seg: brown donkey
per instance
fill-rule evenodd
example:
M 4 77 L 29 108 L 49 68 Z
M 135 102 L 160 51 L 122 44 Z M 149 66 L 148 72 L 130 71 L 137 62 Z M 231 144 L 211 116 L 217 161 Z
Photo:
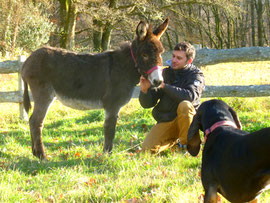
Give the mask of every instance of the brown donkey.
M 161 83 L 162 79 L 160 68 L 162 61 L 161 55 L 164 50 L 162 45 L 159 39 L 166 29 L 168 25 L 168 19 L 166 19 L 159 27 L 152 32 L 151 27 L 146 23 L 141 21 L 138 25 L 136 31 L 136 37 L 131 44 L 126 44 L 118 50 L 106 52 L 94 55 L 88 54 L 78 54 L 57 48 L 47 47 L 40 48 L 31 54 L 24 64 L 21 73 L 25 85 L 24 96 L 24 105 L 27 113 L 31 107 L 28 91 L 28 84 L 30 87 L 34 103 L 34 109 L 29 121 L 32 145 L 32 153 L 41 160 L 46 158 L 41 134 L 45 117 L 48 110 L 55 98 L 59 99 L 62 103 L 72 108 L 84 110 L 102 108 L 105 110 L 104 134 L 104 141 L 103 152 L 111 152 L 115 135 L 115 128 L 119 110 L 124 105 L 130 100 L 134 88 L 139 81 L 140 74 L 149 78 L 152 84 L 157 86 Z

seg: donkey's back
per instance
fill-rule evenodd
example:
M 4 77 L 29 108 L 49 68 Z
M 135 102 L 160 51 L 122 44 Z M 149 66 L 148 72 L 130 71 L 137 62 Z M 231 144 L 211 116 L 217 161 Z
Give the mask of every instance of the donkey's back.
M 30 86 L 32 91 L 39 91 L 40 88 L 46 88 L 51 90 L 51 96 L 57 96 L 60 100 L 71 99 L 87 100 L 96 101 L 101 99 L 105 93 L 106 87 L 109 80 L 109 53 L 105 53 L 96 55 L 86 54 L 82 55 L 60 49 L 49 47 L 44 47 L 34 52 L 26 61 L 23 66 L 22 72 L 22 76 L 25 82 L 27 82 Z M 75 104 L 72 108 L 78 108 Z

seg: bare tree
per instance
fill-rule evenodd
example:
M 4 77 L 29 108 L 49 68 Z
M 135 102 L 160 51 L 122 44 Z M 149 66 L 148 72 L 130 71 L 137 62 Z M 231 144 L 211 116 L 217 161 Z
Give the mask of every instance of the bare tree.
M 255 0 L 250 0 L 250 7 L 251 23 L 251 42 L 252 46 L 256 46 L 255 33 L 256 32 L 255 29 Z
M 256 6 L 257 16 L 257 22 L 258 38 L 258 44 L 259 46 L 263 46 L 264 42 L 263 44 L 263 16 L 262 18 L 263 14 L 263 7 L 262 0 L 257 0 Z
M 58 0 L 58 1 L 60 5 L 60 20 L 61 30 L 60 47 L 64 48 L 71 49 L 74 47 L 75 43 L 75 31 L 76 25 L 77 9 L 76 0 Z

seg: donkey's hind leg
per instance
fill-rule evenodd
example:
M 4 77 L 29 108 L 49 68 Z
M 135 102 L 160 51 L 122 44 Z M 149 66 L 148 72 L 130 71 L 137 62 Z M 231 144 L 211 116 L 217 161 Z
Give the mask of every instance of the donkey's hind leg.
M 34 107 L 33 112 L 29 120 L 30 129 L 32 145 L 32 154 L 41 159 L 45 159 L 46 157 L 43 143 L 42 138 L 42 133 L 43 123 L 49 108 L 54 99 L 54 92 L 51 86 L 44 84 L 30 84 L 32 95 L 34 102 Z

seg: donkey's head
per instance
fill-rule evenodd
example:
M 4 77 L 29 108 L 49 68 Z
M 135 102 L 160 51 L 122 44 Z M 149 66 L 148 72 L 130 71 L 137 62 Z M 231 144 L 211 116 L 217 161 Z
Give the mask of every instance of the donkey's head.
M 160 40 L 161 35 L 164 33 L 167 28 L 168 24 L 168 18 L 158 27 L 153 32 L 150 24 L 150 26 L 146 23 L 141 21 L 138 25 L 136 30 L 137 38 L 133 41 L 134 51 L 131 47 L 131 53 L 134 60 L 141 75 L 150 80 L 151 84 L 158 87 L 163 80 L 162 73 L 162 59 L 161 54 L 165 51 Z

